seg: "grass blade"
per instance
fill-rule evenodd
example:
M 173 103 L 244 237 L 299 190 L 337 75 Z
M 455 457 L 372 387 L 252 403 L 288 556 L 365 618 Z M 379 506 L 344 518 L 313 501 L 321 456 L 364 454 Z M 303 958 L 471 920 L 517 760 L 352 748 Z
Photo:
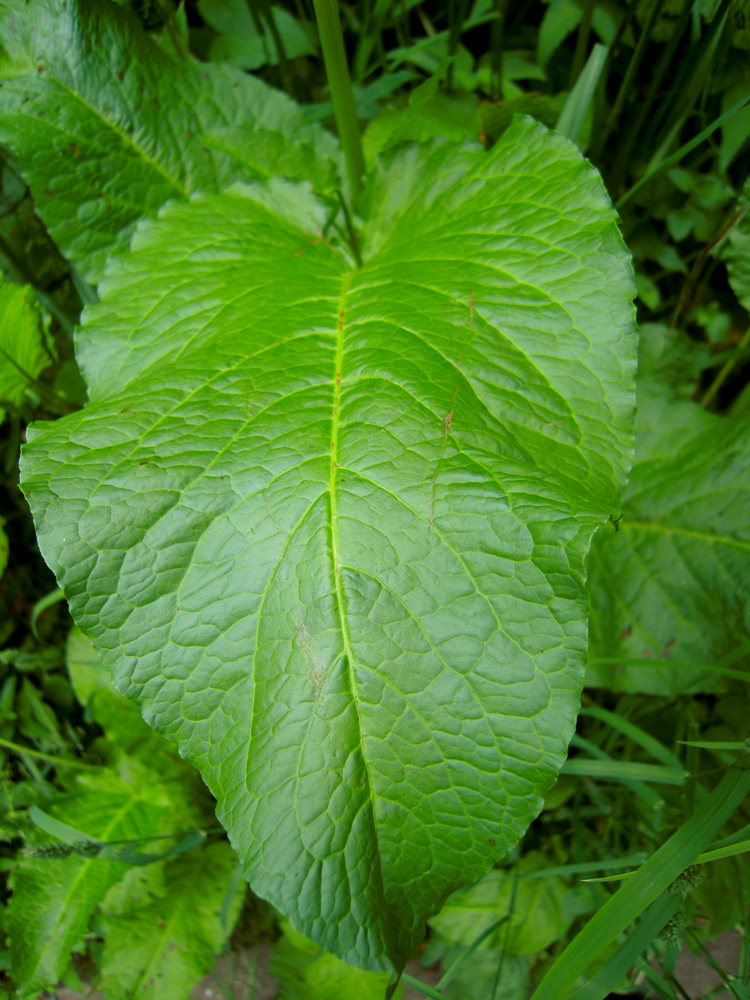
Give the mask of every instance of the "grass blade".
M 577 80 L 566 101 L 555 129 L 576 144 L 581 129 L 591 105 L 598 82 L 605 64 L 608 52 L 608 47 L 597 43 L 593 48 L 584 68 Z
M 750 102 L 750 98 L 746 95 L 738 101 L 705 129 L 678 149 L 674 154 L 649 166 L 644 176 L 627 191 L 622 196 L 615 204 L 615 209 L 619 210 L 640 188 L 655 176 L 677 164 L 681 159 L 712 135 L 717 129 L 721 127 Z
M 621 733 L 667 767 L 682 771 L 683 767 L 679 759 L 660 742 L 635 724 L 611 711 L 596 706 L 588 708 L 582 708 L 579 714 L 598 719 Z
M 683 904 L 683 898 L 678 894 L 663 894 L 647 911 L 634 930 L 620 946 L 614 954 L 596 973 L 590 980 L 570 994 L 569 1000 L 602 1000 L 618 986 L 638 958 Z
M 562 774 L 573 775 L 621 782 L 641 781 L 680 786 L 685 783 L 687 772 L 681 769 L 645 763 L 609 760 L 592 760 L 578 757 L 566 761 L 561 770 Z
M 579 978 L 609 947 L 626 928 L 656 900 L 675 878 L 693 862 L 739 805 L 750 789 L 750 770 L 731 769 L 697 810 L 605 904 L 591 919 L 552 965 L 533 994 L 531 1000 L 568 1000 Z

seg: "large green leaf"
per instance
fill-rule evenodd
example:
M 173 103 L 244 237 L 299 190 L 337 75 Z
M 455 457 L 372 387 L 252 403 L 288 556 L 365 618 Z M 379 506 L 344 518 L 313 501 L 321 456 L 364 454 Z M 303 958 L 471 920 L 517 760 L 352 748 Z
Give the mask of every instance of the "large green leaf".
M 65 858 L 22 856 L 15 864 L 12 875 L 13 893 L 7 915 L 7 928 L 10 940 L 13 980 L 20 996 L 37 995 L 38 991 L 55 985 L 69 964 L 71 950 L 87 930 L 90 917 L 111 886 L 124 877 L 127 867 L 124 863 L 73 854 Z M 120 780 L 110 771 L 79 777 L 74 794 L 44 807 L 51 815 L 96 840 L 113 841 L 147 836 L 159 831 L 158 821 L 170 815 L 169 803 L 157 789 L 146 786 L 140 790 Z M 40 834 L 33 838 L 35 845 L 52 841 L 51 837 Z
M 130 911 L 108 917 L 104 951 L 101 964 L 101 985 L 108 1000 L 121 1000 L 125 997 L 135 1000 L 187 1000 L 191 987 L 203 974 L 211 969 L 238 917 L 245 888 L 242 882 L 232 888 L 231 881 L 237 858 L 226 842 L 218 842 L 169 863 L 165 870 L 164 892 L 155 896 L 145 905 L 134 906 Z M 222 909 L 227 906 L 226 926 L 222 921 Z
M 34 195 L 37 210 L 63 253 L 76 263 L 89 281 L 97 282 L 110 250 L 128 240 L 139 217 L 157 210 L 168 198 L 186 197 L 193 191 L 216 191 L 247 174 L 243 166 L 229 156 L 201 144 L 203 131 L 248 124 L 273 133 L 284 148 L 303 142 L 322 156 L 338 158 L 338 142 L 319 127 L 308 123 L 300 106 L 257 79 L 227 67 L 175 61 L 144 32 L 135 17 L 111 0 L 5 0 L 0 40 L 10 54 L 0 95 L 0 140 L 11 148 Z
M 747 566 L 750 555 L 750 417 L 734 420 L 708 414 L 693 403 L 672 399 L 664 388 L 647 379 L 639 388 L 635 464 L 625 493 L 622 522 L 600 529 L 589 556 L 589 583 L 592 605 L 588 683 L 620 690 L 669 695 L 692 690 L 722 690 L 725 682 L 709 668 L 731 662 L 734 669 L 750 663 L 750 646 L 740 652 L 750 641 L 750 595 Z M 696 669 L 670 664 L 696 664 Z
M 516 841 L 538 810 L 564 759 L 576 716 L 586 643 L 584 559 L 594 529 L 615 510 L 630 458 L 634 339 L 631 270 L 601 180 L 567 141 L 528 120 L 518 120 L 491 152 L 439 143 L 399 154 L 372 182 L 372 214 L 363 234 L 364 268 L 355 268 L 347 249 L 322 237 L 327 212 L 306 187 L 278 181 L 168 205 L 136 232 L 131 253 L 114 259 L 102 286 L 102 303 L 88 309 L 77 343 L 91 402 L 84 411 L 30 430 L 22 472 L 45 557 L 54 569 L 80 627 L 93 641 L 116 683 L 204 774 L 252 886 L 320 946 L 353 963 L 376 969 L 400 968 L 449 892 L 476 879 Z

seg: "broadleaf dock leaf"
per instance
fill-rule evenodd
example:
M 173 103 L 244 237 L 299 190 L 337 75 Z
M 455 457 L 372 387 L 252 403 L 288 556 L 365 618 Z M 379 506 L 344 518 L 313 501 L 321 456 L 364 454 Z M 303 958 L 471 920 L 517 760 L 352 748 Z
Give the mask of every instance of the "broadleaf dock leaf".
M 373 178 L 359 270 L 346 249 L 323 236 L 328 211 L 305 186 L 276 180 L 164 206 L 157 221 L 142 222 L 129 253 L 114 258 L 101 287 L 102 301 L 86 311 L 77 349 L 91 399 L 86 410 L 30 430 L 21 473 L 44 556 L 53 567 L 80 628 L 90 637 L 120 690 L 202 771 L 252 887 L 318 945 L 363 968 L 400 969 L 448 893 L 480 877 L 524 832 L 560 769 L 575 723 L 586 645 L 584 559 L 594 529 L 614 512 L 630 461 L 634 339 L 632 272 L 600 179 L 569 142 L 520 118 L 490 152 L 443 142 L 399 153 Z
M 173 59 L 141 27 L 135 15 L 109 0 L 36 0 L 29 5 L 12 0 L 3 4 L 0 40 L 10 54 L 0 92 L 0 141 L 11 148 L 31 189 L 38 212 L 62 252 L 75 263 L 89 282 L 97 282 L 111 249 L 128 241 L 138 220 L 172 198 L 186 198 L 193 191 L 217 191 L 248 174 L 236 159 L 202 143 L 203 132 L 243 125 L 270 132 L 290 156 L 299 143 L 334 161 L 340 156 L 337 139 L 307 121 L 301 106 L 260 80 L 223 65 L 208 65 Z
M 693 403 L 670 398 L 667 390 L 650 379 L 639 385 L 636 425 L 636 458 L 623 501 L 622 520 L 599 529 L 589 556 L 589 585 L 592 607 L 587 683 L 619 690 L 672 696 L 687 691 L 722 691 L 727 683 L 709 668 L 727 663 L 737 670 L 750 663 L 750 655 L 736 657 L 737 651 L 750 643 L 750 597 L 747 586 L 747 566 L 750 553 L 750 416 L 735 419 L 708 414 Z M 670 660 L 697 667 L 671 666 Z

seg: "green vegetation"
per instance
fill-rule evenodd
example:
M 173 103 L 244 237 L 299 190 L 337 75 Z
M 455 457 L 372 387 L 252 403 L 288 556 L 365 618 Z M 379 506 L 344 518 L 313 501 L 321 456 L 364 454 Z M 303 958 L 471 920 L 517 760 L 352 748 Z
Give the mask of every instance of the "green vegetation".
M 359 3 L 130 0 L 1 0 L 0 5 L 0 398 L 4 479 L 0 558 L 0 729 L 5 949 L 0 959 L 6 996 L 28 1000 L 58 986 L 99 989 L 108 1000 L 184 998 L 222 953 L 268 943 L 280 996 L 308 1000 L 413 995 L 471 1000 L 597 1000 L 637 988 L 667 1000 L 686 996 L 675 961 L 730 927 L 742 933 L 739 975 L 716 966 L 723 986 L 739 999 L 750 997 L 750 891 L 746 687 L 750 662 L 750 232 L 746 183 L 750 161 L 750 35 L 742 2 Z

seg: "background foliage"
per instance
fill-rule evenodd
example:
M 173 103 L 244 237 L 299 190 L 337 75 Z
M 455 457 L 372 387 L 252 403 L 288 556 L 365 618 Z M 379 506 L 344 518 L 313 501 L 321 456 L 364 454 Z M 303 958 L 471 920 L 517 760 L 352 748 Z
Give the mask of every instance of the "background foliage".
M 674 969 L 680 946 L 699 950 L 710 936 L 739 924 L 746 944 L 750 877 L 746 800 L 720 833 L 694 822 L 715 792 L 748 735 L 743 699 L 750 656 L 749 516 L 750 436 L 750 216 L 747 211 L 750 122 L 750 12 L 737 0 L 707 2 L 390 3 L 376 0 L 340 6 L 366 158 L 436 136 L 496 143 L 516 112 L 529 114 L 577 142 L 603 176 L 635 260 L 640 334 L 636 459 L 619 521 L 598 531 L 589 559 L 591 618 L 587 687 L 571 756 L 522 844 L 476 885 L 454 896 L 433 922 L 418 957 L 425 967 L 442 963 L 437 995 L 452 997 L 600 996 L 647 982 L 658 997 L 685 996 Z M 173 9 L 165 3 L 4 3 L 0 140 L 4 145 L 0 199 L 0 392 L 3 462 L 0 609 L 0 748 L 3 754 L 4 975 L 7 994 L 30 998 L 59 981 L 96 983 L 107 998 L 185 996 L 222 950 L 261 940 L 273 942 L 272 968 L 284 997 L 382 996 L 384 977 L 354 970 L 318 950 L 247 894 L 203 783 L 112 686 L 87 642 L 75 629 L 37 550 L 31 520 L 16 485 L 18 452 L 27 422 L 75 411 L 85 398 L 72 350 L 72 332 L 113 248 L 128 242 L 137 220 L 174 196 L 221 189 L 241 176 L 310 178 L 335 204 L 347 182 L 331 128 L 332 113 L 311 5 L 207 0 Z M 636 868 L 666 841 L 686 858 L 723 845 L 730 856 L 706 863 L 671 894 L 660 890 L 628 936 L 615 930 L 608 940 L 575 938 L 610 898 L 627 911 L 616 883 L 581 881 Z M 568 942 L 582 942 L 607 970 L 598 987 L 564 993 L 544 978 Z M 748 997 L 750 952 L 745 945 L 738 978 L 720 970 L 734 996 Z M 62 44 L 77 17 L 98 42 L 73 53 Z M 111 63 L 117 84 L 103 87 L 102 52 Z M 101 4 L 107 4 L 106 33 L 97 36 Z M 102 131 L 102 106 L 118 128 Z M 662 972 L 653 972 L 646 956 L 658 955 Z M 133 155 L 134 144 L 147 146 L 149 159 Z

